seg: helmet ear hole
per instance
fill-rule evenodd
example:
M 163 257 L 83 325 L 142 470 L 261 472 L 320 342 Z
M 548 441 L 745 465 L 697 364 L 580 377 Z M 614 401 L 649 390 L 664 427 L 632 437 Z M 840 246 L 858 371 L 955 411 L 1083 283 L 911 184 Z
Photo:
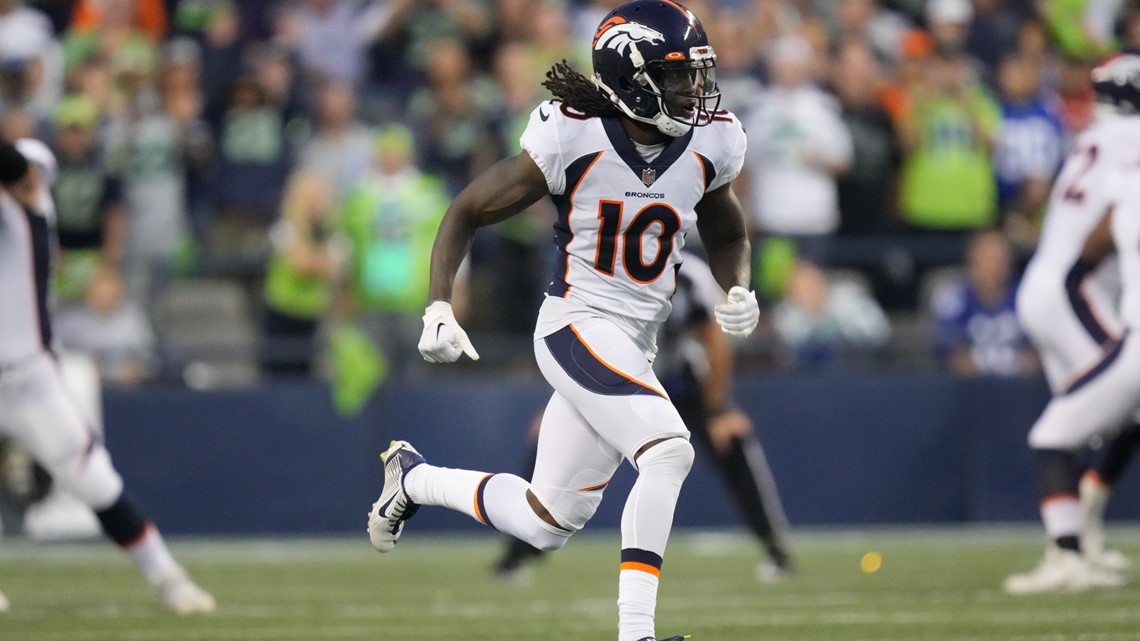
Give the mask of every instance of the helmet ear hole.
M 633 86 L 627 78 L 623 76 L 619 80 L 619 86 L 622 91 L 628 91 L 632 90 Z

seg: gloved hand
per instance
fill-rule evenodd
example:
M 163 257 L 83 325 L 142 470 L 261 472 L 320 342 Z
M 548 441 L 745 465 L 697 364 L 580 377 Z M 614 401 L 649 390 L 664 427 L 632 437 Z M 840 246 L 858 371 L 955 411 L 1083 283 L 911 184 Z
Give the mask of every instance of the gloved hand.
M 725 333 L 733 336 L 746 337 L 755 329 L 759 319 L 759 308 L 754 292 L 739 286 L 733 286 L 728 293 L 728 302 L 714 307 L 715 319 Z
M 473 360 L 478 360 L 479 356 L 465 332 L 456 321 L 450 303 L 446 301 L 436 301 L 428 305 L 423 316 L 424 330 L 418 345 L 419 350 L 425 361 L 436 363 L 451 362 L 457 361 L 461 354 L 466 354 Z

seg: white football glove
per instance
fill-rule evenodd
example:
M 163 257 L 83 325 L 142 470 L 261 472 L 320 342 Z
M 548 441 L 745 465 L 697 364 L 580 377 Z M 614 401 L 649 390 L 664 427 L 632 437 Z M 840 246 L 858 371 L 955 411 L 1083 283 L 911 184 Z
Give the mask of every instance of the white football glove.
M 714 307 L 715 318 L 724 333 L 738 337 L 746 337 L 752 333 L 758 322 L 760 313 L 755 293 L 740 286 L 733 286 L 728 293 L 728 302 Z
M 465 354 L 473 360 L 478 360 L 479 356 L 465 332 L 456 321 L 450 303 L 446 301 L 435 301 L 426 308 L 423 318 L 424 330 L 418 345 L 419 350 L 425 361 L 436 363 L 449 363 L 457 361 L 461 354 Z

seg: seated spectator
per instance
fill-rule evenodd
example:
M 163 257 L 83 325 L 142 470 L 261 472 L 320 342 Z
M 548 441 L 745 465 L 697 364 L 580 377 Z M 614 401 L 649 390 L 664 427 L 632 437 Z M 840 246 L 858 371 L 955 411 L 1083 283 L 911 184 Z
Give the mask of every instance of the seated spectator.
M 866 289 L 856 282 L 846 281 L 829 282 L 824 272 L 813 264 L 805 260 L 798 260 L 793 268 L 786 283 L 783 296 L 773 309 L 773 325 L 777 335 L 786 347 L 790 349 L 796 366 L 807 367 L 835 364 L 859 355 L 866 355 L 884 347 L 891 336 L 891 328 L 886 315 Z
M 899 123 L 904 156 L 901 180 L 900 209 L 904 219 L 916 228 L 930 230 L 967 230 L 991 226 L 996 220 L 997 201 L 991 154 L 993 139 L 1000 121 L 1000 111 L 973 73 L 967 59 L 959 52 L 943 51 L 935 56 L 920 84 L 911 90 L 909 110 L 903 114 Z
M 772 44 L 768 57 L 773 85 L 759 96 L 754 109 L 745 125 L 750 137 L 747 167 L 747 191 L 750 198 L 753 233 L 794 237 L 805 256 L 818 262 L 827 261 L 826 239 L 838 229 L 840 221 L 836 183 L 836 177 L 848 169 L 853 151 L 850 135 L 841 117 L 838 103 L 833 97 L 814 86 L 811 76 L 813 53 L 810 44 L 800 36 L 783 36 Z
M 332 215 L 334 211 L 334 203 L 329 185 L 320 173 L 310 170 L 298 170 L 290 176 L 281 205 L 280 218 L 269 233 L 274 251 L 268 265 L 264 288 L 264 300 L 262 368 L 269 375 L 309 375 L 316 352 L 316 339 L 319 320 L 332 308 L 332 283 L 340 272 L 342 257 L 334 237 Z
M 437 229 L 448 204 L 448 198 L 440 181 L 422 172 L 413 162 L 413 135 L 402 126 L 387 126 L 376 137 L 373 169 L 353 190 L 341 210 L 339 222 L 348 239 L 350 249 L 347 270 L 344 315 L 361 321 L 385 354 L 394 374 L 423 361 L 416 348 L 422 328 L 421 316 L 426 300 L 431 251 Z
M 999 69 L 998 82 L 1001 95 L 1002 123 L 996 140 L 995 159 L 999 197 L 1004 229 L 1020 252 L 1028 254 L 1036 244 L 1041 214 L 1048 198 L 1052 181 L 1062 162 L 1064 151 L 1064 136 L 1063 127 L 1051 101 L 1046 99 L 1040 89 L 1040 72 L 1029 60 L 1014 56 L 1003 60 Z
M 1016 282 L 1014 278 L 1009 244 L 999 231 L 987 230 L 974 235 L 969 244 L 966 257 L 966 272 L 963 278 L 944 284 L 932 293 L 930 304 L 935 327 L 935 345 L 936 355 L 946 370 L 961 376 L 1013 376 L 1038 372 L 1039 364 L 1035 352 L 1020 326 L 1015 311 Z
M 61 307 L 56 316 L 56 331 L 64 349 L 85 354 L 94 359 L 102 381 L 111 386 L 134 387 L 144 381 L 153 365 L 155 339 L 149 321 L 140 306 L 125 296 L 122 280 L 110 270 L 102 270 L 96 274 L 87 290 L 85 301 Z

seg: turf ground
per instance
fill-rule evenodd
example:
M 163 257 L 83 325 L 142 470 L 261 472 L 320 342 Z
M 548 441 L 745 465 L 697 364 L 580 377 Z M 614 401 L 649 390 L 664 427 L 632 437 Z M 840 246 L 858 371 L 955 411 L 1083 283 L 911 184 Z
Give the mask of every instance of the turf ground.
M 615 561 L 618 540 L 616 532 L 582 533 L 564 550 L 535 567 L 529 587 L 505 584 L 490 579 L 487 569 L 498 549 L 497 539 L 415 536 L 411 530 L 398 549 L 387 557 L 373 553 L 365 537 L 320 539 L 173 540 L 174 552 L 218 599 L 219 611 L 208 617 L 178 618 L 160 611 L 129 562 L 106 544 L 36 544 L 7 540 L 0 544 L 0 585 L 12 602 L 12 611 L 0 616 L 1 641 L 256 641 L 267 640 L 400 641 L 610 641 L 616 638 Z M 758 555 L 743 534 L 677 533 L 668 552 L 659 603 L 658 630 L 661 635 L 692 634 L 692 641 L 997 641 L 1128 641 L 1140 639 L 1140 586 L 1073 596 L 1007 597 L 997 589 L 1004 574 L 1030 568 L 1042 553 L 1038 528 L 1005 528 L 836 530 L 796 532 L 797 576 L 778 585 L 760 585 L 752 578 Z M 1140 560 L 1140 526 L 1113 528 L 1111 539 L 1134 559 Z M 860 570 L 860 559 L 870 549 L 882 553 L 882 567 L 872 574 Z

